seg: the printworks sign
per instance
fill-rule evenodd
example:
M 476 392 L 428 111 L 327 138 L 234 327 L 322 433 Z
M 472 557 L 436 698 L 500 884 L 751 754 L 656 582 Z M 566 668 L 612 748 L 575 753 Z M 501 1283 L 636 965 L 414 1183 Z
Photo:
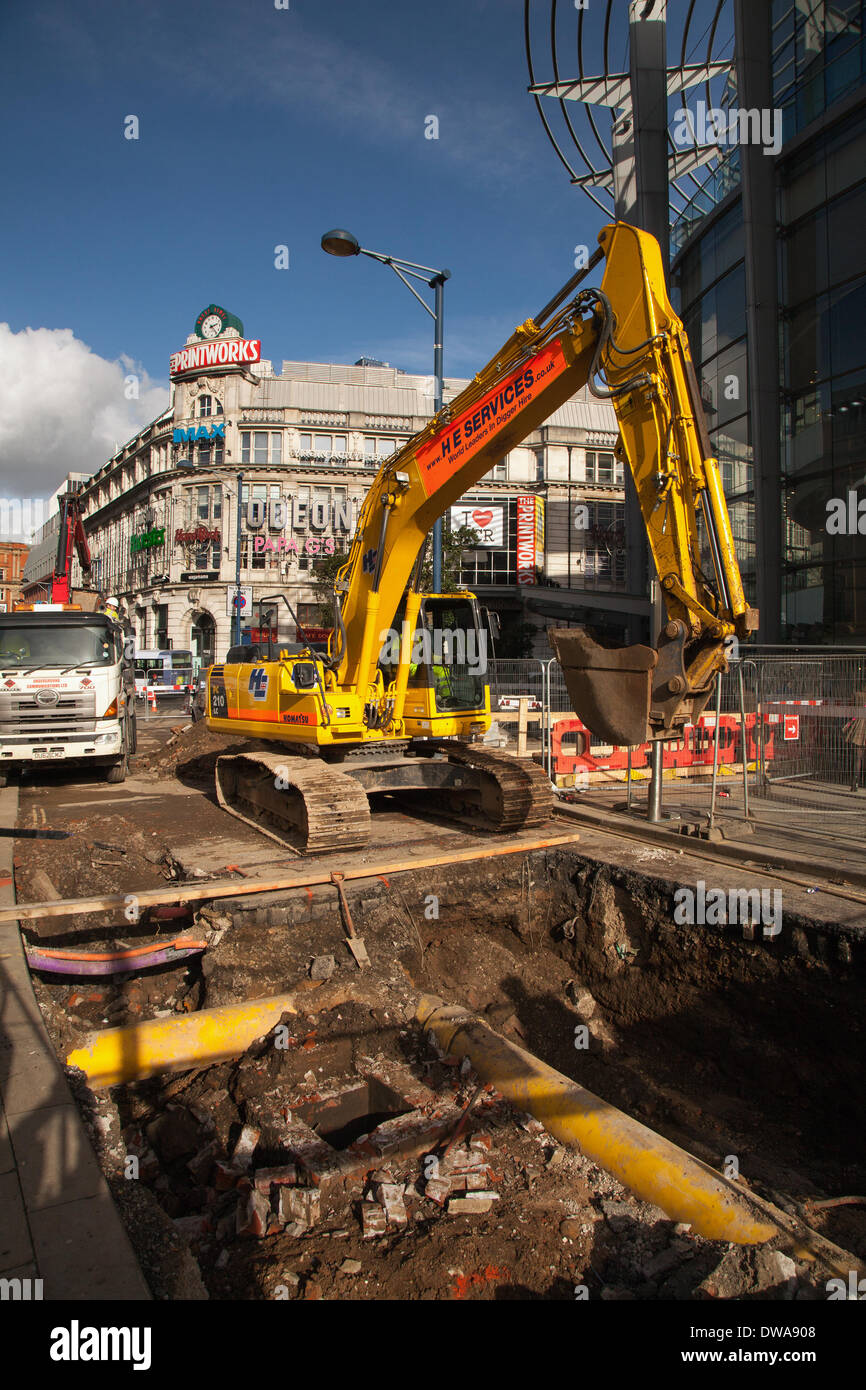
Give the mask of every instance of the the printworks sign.
M 536 577 L 536 570 L 543 565 L 544 555 L 544 507 L 542 499 L 534 495 L 522 495 L 517 497 L 517 584 L 534 584 Z
M 154 548 L 163 544 L 165 539 L 165 528 L 155 528 L 145 533 L 133 536 L 130 542 L 131 553 L 136 553 Z
M 230 338 L 213 341 L 204 341 L 187 347 L 172 354 L 170 358 L 170 375 L 174 376 L 194 370 L 209 367 L 247 364 L 261 361 L 261 341 L 238 338 Z

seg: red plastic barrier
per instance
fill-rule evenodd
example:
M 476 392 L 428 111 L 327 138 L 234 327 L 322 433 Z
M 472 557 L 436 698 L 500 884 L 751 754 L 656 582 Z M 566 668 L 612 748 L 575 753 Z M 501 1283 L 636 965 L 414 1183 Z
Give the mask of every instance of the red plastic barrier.
M 553 771 L 560 775 L 583 771 L 610 771 L 627 769 L 628 764 L 628 749 L 624 746 L 615 746 L 603 753 L 591 750 L 591 732 L 577 716 L 567 716 L 555 721 L 551 727 L 551 750 Z M 663 747 L 662 768 L 671 769 L 692 766 L 713 766 L 716 716 L 701 716 L 697 724 L 685 726 L 682 737 L 666 740 Z M 719 719 L 719 765 L 731 765 L 742 761 L 739 717 L 723 713 Z M 747 762 L 755 762 L 758 756 L 757 715 L 753 712 L 745 715 L 745 741 Z M 638 768 L 649 763 L 649 742 L 632 749 L 632 766 Z M 774 728 L 764 721 L 764 756 L 770 761 L 774 754 Z M 563 751 L 562 739 L 568 733 L 578 733 L 577 746 L 574 752 Z

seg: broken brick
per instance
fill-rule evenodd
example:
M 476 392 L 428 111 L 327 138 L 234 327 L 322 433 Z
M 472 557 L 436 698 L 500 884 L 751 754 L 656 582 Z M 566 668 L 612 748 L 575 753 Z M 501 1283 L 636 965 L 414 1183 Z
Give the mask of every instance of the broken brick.
M 387 1229 L 387 1217 L 384 1209 L 376 1203 L 370 1202 L 363 1202 L 361 1211 L 363 1239 L 370 1239 L 386 1234 Z
M 214 1163 L 212 1175 L 213 1184 L 217 1191 L 227 1191 L 236 1187 L 242 1175 L 241 1171 L 229 1162 L 218 1160 Z
M 297 1167 L 293 1164 L 276 1167 L 257 1169 L 253 1176 L 253 1184 L 257 1190 L 266 1193 L 270 1191 L 271 1186 L 291 1185 L 297 1182 Z
M 314 1188 L 294 1188 L 285 1186 L 280 1188 L 279 1201 L 279 1213 L 281 1221 L 285 1223 L 300 1222 L 305 1229 L 309 1229 L 318 1221 L 321 1211 L 320 1192 Z
M 249 1168 L 254 1153 L 260 1138 L 260 1131 L 252 1126 L 246 1124 L 242 1130 L 232 1154 L 232 1162 L 236 1167 L 245 1169 Z
M 484 1191 L 450 1198 L 447 1205 L 448 1215 L 479 1215 L 488 1214 L 499 1194 L 491 1191 Z
M 186 1163 L 187 1168 L 195 1180 L 203 1183 L 207 1181 L 215 1162 L 220 1146 L 218 1140 L 212 1140 L 197 1154 Z
M 252 1190 L 244 1201 L 240 1202 L 237 1209 L 236 1222 L 236 1231 L 238 1235 L 248 1235 L 262 1238 L 267 1234 L 270 1218 L 269 1204 L 268 1200 L 262 1193 Z
M 405 1226 L 408 1221 L 408 1217 L 403 1198 L 403 1186 L 386 1182 L 379 1185 L 377 1196 L 390 1224 Z
M 447 1178 L 431 1178 L 426 1183 L 424 1192 L 424 1196 L 438 1205 L 443 1207 L 451 1192 L 451 1181 Z

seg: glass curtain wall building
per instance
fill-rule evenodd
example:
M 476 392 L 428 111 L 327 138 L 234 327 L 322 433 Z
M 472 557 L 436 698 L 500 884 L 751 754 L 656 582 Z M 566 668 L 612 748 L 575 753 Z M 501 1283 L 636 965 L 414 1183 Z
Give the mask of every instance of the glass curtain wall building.
M 764 640 L 866 645 L 866 242 L 866 53 L 864 0 L 775 0 L 750 18 L 745 0 L 735 0 L 736 42 L 748 52 L 751 90 L 739 89 L 740 105 L 753 107 L 763 79 L 766 99 L 781 116 L 783 141 L 777 155 L 735 148 L 672 228 L 672 269 L 678 307 L 687 327 L 714 447 L 722 467 L 740 564 L 749 600 L 762 606 Z M 771 186 L 773 202 L 761 221 L 761 191 Z

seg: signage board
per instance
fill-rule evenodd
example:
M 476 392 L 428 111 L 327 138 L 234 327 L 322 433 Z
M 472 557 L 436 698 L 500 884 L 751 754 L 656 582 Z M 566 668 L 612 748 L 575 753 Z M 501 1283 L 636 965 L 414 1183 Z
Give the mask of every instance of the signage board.
M 240 590 L 240 611 L 242 615 L 249 615 L 252 609 L 252 586 L 242 586 Z M 236 600 L 238 592 L 234 586 L 227 590 L 227 616 L 234 616 L 237 611 Z
M 532 401 L 538 398 L 568 367 L 561 340 L 556 338 L 498 383 L 477 402 L 469 406 L 445 428 L 440 429 L 431 441 L 417 449 L 416 461 L 425 492 L 429 498 L 472 458 L 499 436 L 505 425 Z
M 170 355 L 170 375 L 174 376 L 194 370 L 216 366 L 239 365 L 261 361 L 261 341 L 238 338 L 230 338 L 213 341 L 204 341 L 189 346 Z
M 153 529 L 148 532 L 132 536 L 130 543 L 130 550 L 134 553 L 154 548 L 163 544 L 165 540 L 165 529 L 163 527 Z
M 464 527 L 472 528 L 477 534 L 476 546 L 480 548 L 502 548 L 505 544 L 504 506 L 461 504 L 450 509 L 450 516 L 452 532 Z
M 517 534 L 516 553 L 517 583 L 522 584 L 534 584 L 536 579 L 536 568 L 543 566 L 544 526 L 543 502 L 534 495 L 522 495 L 517 497 Z

